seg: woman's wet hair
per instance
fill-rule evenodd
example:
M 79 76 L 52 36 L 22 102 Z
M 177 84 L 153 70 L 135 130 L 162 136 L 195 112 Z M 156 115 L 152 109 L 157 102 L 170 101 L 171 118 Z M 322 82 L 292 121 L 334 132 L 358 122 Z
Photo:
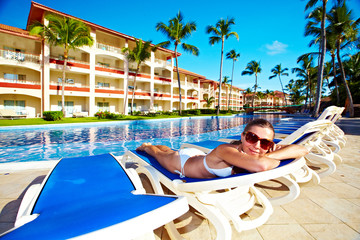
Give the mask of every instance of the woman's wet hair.
M 260 119 L 262 118 L 258 119 L 255 119 L 248 123 L 244 129 L 244 133 L 250 130 L 253 126 L 257 126 L 265 128 L 268 128 L 272 130 L 273 134 L 274 137 L 275 133 L 275 132 L 272 124 L 268 121 L 264 119 Z

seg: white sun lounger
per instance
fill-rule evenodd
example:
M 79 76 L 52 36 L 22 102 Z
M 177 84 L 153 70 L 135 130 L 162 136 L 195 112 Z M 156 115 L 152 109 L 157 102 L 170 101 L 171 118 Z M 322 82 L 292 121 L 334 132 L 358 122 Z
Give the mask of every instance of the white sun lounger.
M 274 178 L 279 178 L 285 176 L 294 171 L 301 168 L 305 163 L 304 158 L 283 161 L 278 168 L 263 172 L 255 173 L 246 172 L 226 177 L 208 179 L 180 178 L 178 174 L 171 173 L 164 168 L 152 157 L 145 152 L 137 151 L 127 151 L 123 157 L 123 161 L 134 163 L 137 165 L 136 170 L 139 174 L 144 173 L 149 179 L 156 194 L 163 194 L 162 184 L 176 195 L 186 197 L 190 205 L 198 211 L 214 225 L 217 235 L 216 239 L 227 240 L 231 239 L 232 232 L 230 222 L 231 221 L 237 231 L 249 230 L 260 226 L 265 223 L 273 212 L 272 206 L 268 199 L 257 189 L 253 185 Z M 249 220 L 244 220 L 241 215 L 252 209 L 255 205 L 262 208 L 262 212 L 257 218 Z M 289 191 L 298 195 L 299 190 Z M 284 177 L 284 181 L 292 181 Z M 298 196 L 288 196 L 295 199 Z M 133 166 L 135 164 L 128 164 Z
M 111 154 L 62 159 L 41 184 L 33 185 L 27 191 L 20 207 L 14 228 L 0 236 L 1 240 L 10 239 L 22 240 L 37 239 L 132 239 L 144 235 L 153 237 L 152 231 L 187 212 L 189 208 L 186 199 L 180 196 L 163 196 L 146 194 L 137 173 L 130 169 L 126 169 Z

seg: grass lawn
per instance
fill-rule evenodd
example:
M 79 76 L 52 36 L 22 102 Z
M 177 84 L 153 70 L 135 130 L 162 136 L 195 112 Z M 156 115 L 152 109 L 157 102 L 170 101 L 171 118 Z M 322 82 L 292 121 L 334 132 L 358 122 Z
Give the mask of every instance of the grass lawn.
M 178 118 L 181 116 L 176 115 L 157 115 L 153 117 L 145 116 L 126 116 L 120 120 L 103 119 L 99 119 L 96 117 L 73 118 L 63 118 L 62 120 L 58 121 L 47 121 L 41 118 L 18 119 L 11 120 L 7 119 L 0 119 L 0 126 L 7 126 L 30 125 L 52 124 L 71 123 L 77 123 L 100 122 L 117 121 L 130 120 L 147 120 L 151 119 L 174 118 Z M 215 116 L 217 115 L 207 114 L 204 114 L 200 115 L 190 115 L 182 116 L 183 117 L 206 116 Z M 221 114 L 218 116 L 228 116 L 233 114 L 228 113 L 230 114 Z

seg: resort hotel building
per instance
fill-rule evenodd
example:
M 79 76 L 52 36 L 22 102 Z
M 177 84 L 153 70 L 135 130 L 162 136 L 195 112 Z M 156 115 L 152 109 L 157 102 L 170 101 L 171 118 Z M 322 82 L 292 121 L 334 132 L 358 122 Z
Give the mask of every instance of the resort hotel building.
M 94 43 L 91 47 L 82 47 L 76 50 L 70 50 L 67 65 L 64 91 L 66 116 L 71 117 L 75 113 L 82 113 L 87 116 L 92 116 L 99 111 L 107 111 L 115 113 L 128 114 L 133 91 L 135 90 L 134 111 L 171 111 L 179 109 L 179 93 L 178 82 L 175 65 L 175 52 L 162 47 L 151 53 L 151 57 L 141 65 L 140 70 L 136 78 L 136 89 L 133 88 L 136 64 L 128 61 L 122 50 L 125 46 L 131 49 L 135 46 L 135 38 L 124 34 L 66 14 L 32 1 L 27 23 L 27 30 L 0 24 L 0 109 L 13 109 L 18 115 L 25 115 L 30 118 L 41 117 L 44 111 L 61 111 L 63 56 L 63 47 L 51 45 L 40 38 L 29 34 L 29 27 L 35 20 L 46 24 L 45 16 L 49 13 L 72 18 L 82 21 L 90 28 Z M 214 108 L 218 102 L 218 82 L 208 79 L 204 76 L 179 68 L 182 100 L 182 109 L 193 109 L 208 108 L 206 100 L 214 96 L 215 101 L 209 107 Z M 241 110 L 245 102 L 243 89 L 233 86 L 230 97 L 230 86 L 222 86 L 221 109 L 226 109 L 230 100 L 230 108 L 234 110 Z M 128 96 L 125 100 L 125 89 L 128 89 Z

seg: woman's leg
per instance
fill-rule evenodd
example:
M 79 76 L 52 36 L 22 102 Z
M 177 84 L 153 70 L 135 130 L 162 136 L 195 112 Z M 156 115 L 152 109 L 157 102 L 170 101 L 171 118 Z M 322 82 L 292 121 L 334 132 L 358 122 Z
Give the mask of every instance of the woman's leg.
M 153 145 L 150 143 L 144 143 L 139 147 L 138 146 L 137 150 L 142 151 L 144 151 L 156 159 L 163 167 L 172 172 L 181 168 L 180 165 L 180 158 L 177 151 L 175 151 L 168 147 L 163 145 Z

